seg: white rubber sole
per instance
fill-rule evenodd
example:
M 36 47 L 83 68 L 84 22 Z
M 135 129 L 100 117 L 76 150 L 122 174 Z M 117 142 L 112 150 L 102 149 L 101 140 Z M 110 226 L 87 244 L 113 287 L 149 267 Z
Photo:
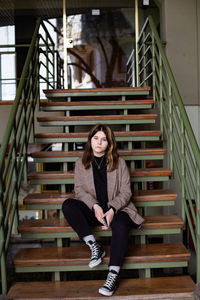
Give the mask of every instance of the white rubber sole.
M 100 288 L 99 291 L 100 294 L 106 296 L 112 296 L 114 292 L 115 291 L 110 292 L 105 290 L 102 288 Z
M 97 260 L 93 262 L 91 262 L 87 265 L 91 268 L 93 268 L 97 266 L 102 262 L 102 258 L 105 257 L 106 253 L 105 251 L 104 251 L 101 257 Z

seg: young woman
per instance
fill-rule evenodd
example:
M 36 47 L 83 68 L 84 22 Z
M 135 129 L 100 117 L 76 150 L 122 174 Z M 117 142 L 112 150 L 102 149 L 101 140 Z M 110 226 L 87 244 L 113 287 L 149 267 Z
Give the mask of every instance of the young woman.
M 112 229 L 112 235 L 110 249 L 110 255 L 109 270 L 107 278 L 103 286 L 99 289 L 99 293 L 110 297 L 114 292 L 121 265 L 122 266 L 128 243 L 128 234 L 131 226 L 139 227 L 143 223 L 144 219 L 138 214 L 134 204 L 130 201 L 131 195 L 130 178 L 129 171 L 124 160 L 118 156 L 115 138 L 109 126 L 98 124 L 90 130 L 82 158 L 77 159 L 75 170 L 75 199 L 68 199 L 64 202 L 62 207 L 64 215 L 68 222 L 77 233 L 80 238 L 88 245 L 91 250 L 91 259 L 88 267 L 92 268 L 100 264 L 106 253 L 102 247 L 97 243 L 91 230 L 91 226 L 101 226 L 102 230 Z

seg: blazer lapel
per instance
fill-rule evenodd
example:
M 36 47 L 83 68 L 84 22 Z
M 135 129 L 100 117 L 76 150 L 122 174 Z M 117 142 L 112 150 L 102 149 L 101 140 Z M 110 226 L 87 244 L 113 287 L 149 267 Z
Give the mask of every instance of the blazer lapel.
M 88 189 L 93 193 L 92 196 L 95 197 L 96 197 L 96 192 L 94 182 L 93 170 L 92 166 L 88 169 L 84 171 L 87 172 L 86 180 L 87 180 Z

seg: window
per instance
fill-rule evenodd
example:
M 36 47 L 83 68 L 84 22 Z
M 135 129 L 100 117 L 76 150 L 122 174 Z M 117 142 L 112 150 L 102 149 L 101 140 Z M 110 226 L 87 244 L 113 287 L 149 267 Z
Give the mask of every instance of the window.
M 1 35 L 0 44 L 0 101 L 3 100 L 14 100 L 16 92 L 16 70 L 15 72 L 16 66 L 16 59 L 15 48 L 13 47 L 8 46 L 10 45 L 14 45 L 15 43 L 15 33 L 14 26 L 6 26 L 4 27 L 0 27 L 0 37 Z

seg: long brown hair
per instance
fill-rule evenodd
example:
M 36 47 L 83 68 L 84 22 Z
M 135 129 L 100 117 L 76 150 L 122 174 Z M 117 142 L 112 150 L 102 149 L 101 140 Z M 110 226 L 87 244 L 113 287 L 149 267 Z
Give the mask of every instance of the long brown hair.
M 119 156 L 117 151 L 117 147 L 114 134 L 113 133 L 109 126 L 101 124 L 97 124 L 90 130 L 88 136 L 88 140 L 85 146 L 84 151 L 82 158 L 82 162 L 86 169 L 90 168 L 94 157 L 93 152 L 91 145 L 91 140 L 92 138 L 97 132 L 102 131 L 104 132 L 107 140 L 108 144 L 105 154 L 108 166 L 107 169 L 108 172 L 112 172 L 114 170 L 118 167 L 118 160 Z

